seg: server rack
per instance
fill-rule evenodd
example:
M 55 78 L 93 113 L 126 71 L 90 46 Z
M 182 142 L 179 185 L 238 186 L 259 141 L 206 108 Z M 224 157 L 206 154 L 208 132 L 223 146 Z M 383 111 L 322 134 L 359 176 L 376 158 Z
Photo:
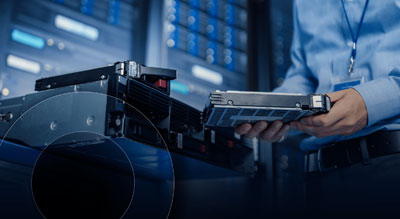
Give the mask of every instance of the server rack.
M 222 1 L 212 0 L 166 0 L 164 1 L 152 1 L 153 12 L 162 13 L 162 17 L 150 15 L 157 18 L 150 22 L 150 26 L 156 26 L 153 32 L 162 29 L 162 35 L 150 40 L 148 50 L 161 51 L 160 54 L 149 55 L 146 61 L 148 65 L 168 67 L 177 69 L 179 73 L 178 80 L 172 84 L 172 92 L 173 96 L 199 109 L 203 108 L 210 91 L 218 89 L 225 90 L 247 90 L 247 80 L 249 73 L 249 53 L 252 49 L 253 44 L 249 43 L 250 39 L 248 26 L 249 18 L 249 6 L 247 0 L 226 0 Z M 149 36 L 154 35 L 149 32 Z
M 114 63 L 119 60 L 134 59 L 140 61 L 144 61 L 146 32 L 147 20 L 147 1 L 133 0 L 82 0 L 6 0 L 0 2 L 2 12 L 0 29 L 3 34 L 0 40 L 0 89 L 1 99 L 24 95 L 34 91 L 34 83 L 36 79 L 95 67 Z

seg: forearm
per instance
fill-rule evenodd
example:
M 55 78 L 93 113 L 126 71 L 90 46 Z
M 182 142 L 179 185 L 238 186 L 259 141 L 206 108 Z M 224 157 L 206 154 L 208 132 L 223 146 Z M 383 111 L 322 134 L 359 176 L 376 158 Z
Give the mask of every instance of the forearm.
M 388 119 L 392 117 L 396 116 L 400 114 L 400 70 L 398 69 L 393 71 L 389 76 L 376 79 L 360 85 L 354 87 L 354 89 L 358 91 L 362 97 L 365 103 L 368 113 L 368 127 L 382 120 Z

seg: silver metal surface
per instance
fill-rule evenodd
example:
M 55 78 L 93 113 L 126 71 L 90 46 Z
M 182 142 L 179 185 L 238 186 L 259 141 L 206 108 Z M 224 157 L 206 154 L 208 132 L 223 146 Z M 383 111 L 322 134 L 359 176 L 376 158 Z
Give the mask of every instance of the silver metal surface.
M 320 95 L 313 95 L 312 98 L 312 108 L 321 108 L 323 107 L 322 100 L 322 96 Z
M 133 61 L 129 61 L 127 62 L 128 64 L 127 69 L 128 75 L 129 77 L 138 78 L 140 77 L 140 70 L 139 66 L 140 66 L 139 64 Z
M 303 96 L 303 94 L 299 93 L 282 93 L 266 92 L 260 92 L 244 91 L 235 91 L 229 90 L 227 91 L 226 92 L 226 93 L 230 93 L 245 94 L 264 94 L 281 95 L 286 95 L 284 96 L 290 95 L 299 96 Z M 224 91 L 216 90 L 215 93 L 221 93 Z
M 115 65 L 115 73 L 120 75 L 124 75 L 125 63 L 122 62 Z

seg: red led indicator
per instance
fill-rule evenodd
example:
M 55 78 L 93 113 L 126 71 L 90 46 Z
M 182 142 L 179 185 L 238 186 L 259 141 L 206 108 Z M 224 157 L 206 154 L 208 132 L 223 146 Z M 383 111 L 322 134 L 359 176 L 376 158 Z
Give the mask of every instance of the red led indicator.
M 158 80 L 154 83 L 154 86 L 161 88 L 167 88 L 167 84 L 166 80 L 160 79 Z
M 234 145 L 232 140 L 229 140 L 228 143 L 229 148 L 233 148 Z
M 201 152 L 204 153 L 206 152 L 206 148 L 204 144 L 202 144 L 201 147 Z

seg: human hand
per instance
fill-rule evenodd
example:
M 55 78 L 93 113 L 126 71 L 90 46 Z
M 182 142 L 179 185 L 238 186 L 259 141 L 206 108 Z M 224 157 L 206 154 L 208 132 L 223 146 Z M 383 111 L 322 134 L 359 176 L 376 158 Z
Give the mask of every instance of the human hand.
M 285 134 L 289 131 L 290 127 L 287 123 L 284 125 L 282 121 L 275 121 L 271 124 L 266 123 L 268 122 L 263 121 L 259 121 L 253 125 L 246 123 L 240 125 L 235 128 L 235 132 L 241 135 L 245 135 L 246 138 L 250 138 L 251 139 L 256 137 L 260 137 L 262 139 L 266 141 L 272 142 L 276 142 L 281 140 Z
M 317 137 L 325 137 L 335 135 L 341 135 L 348 136 L 362 129 L 367 125 L 368 117 L 366 106 L 362 97 L 355 89 L 348 89 L 328 94 L 328 95 L 334 104 L 330 111 L 326 114 L 319 115 L 302 118 L 300 121 L 295 121 L 289 124 L 297 130 L 304 132 Z

